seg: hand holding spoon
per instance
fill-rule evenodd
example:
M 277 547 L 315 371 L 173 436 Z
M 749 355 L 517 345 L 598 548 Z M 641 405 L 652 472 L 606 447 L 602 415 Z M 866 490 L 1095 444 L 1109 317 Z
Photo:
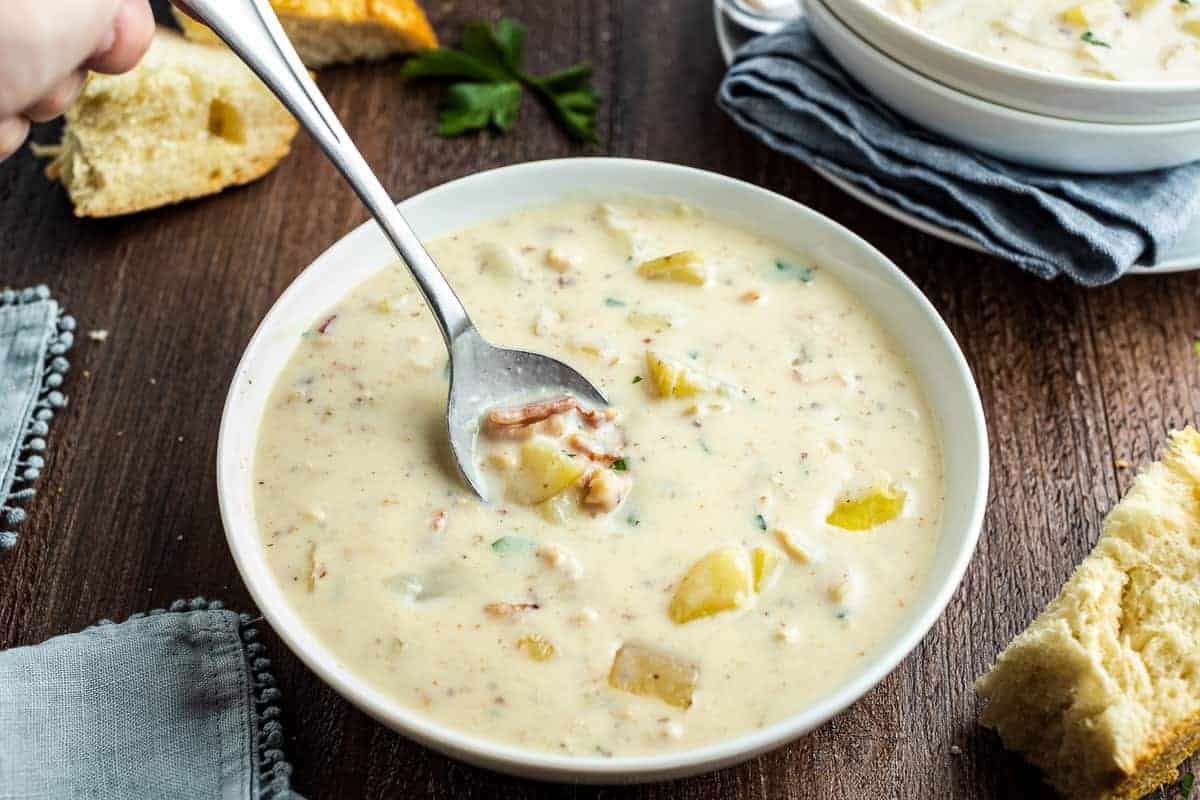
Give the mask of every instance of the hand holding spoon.
M 503 400 L 534 394 L 571 394 L 590 404 L 607 405 L 605 396 L 576 370 L 549 356 L 498 347 L 485 340 L 475 327 L 457 296 L 345 131 L 288 40 L 268 0 L 173 0 L 180 8 L 211 28 L 264 82 L 310 134 L 363 201 L 408 268 L 437 320 L 450 357 L 450 385 L 447 409 L 447 423 L 451 449 L 460 473 L 476 494 L 486 502 L 486 491 L 474 454 L 479 421 L 487 410 Z

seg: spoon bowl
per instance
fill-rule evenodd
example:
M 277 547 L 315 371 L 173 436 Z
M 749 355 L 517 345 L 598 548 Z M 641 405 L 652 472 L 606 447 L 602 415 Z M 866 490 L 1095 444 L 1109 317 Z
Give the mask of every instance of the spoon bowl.
M 493 405 L 516 396 L 569 394 L 594 405 L 608 405 L 604 395 L 576 370 L 549 356 L 498 347 L 486 341 L 477 331 L 465 308 L 344 129 L 290 43 L 268 0 L 173 0 L 178 7 L 212 29 L 253 72 L 258 75 L 312 137 L 362 200 L 409 270 L 438 323 L 450 357 L 450 387 L 446 416 L 451 449 L 458 471 L 480 499 L 486 501 L 486 487 L 479 474 L 474 453 L 480 418 Z
M 474 453 L 480 421 L 486 412 L 500 403 L 526 399 L 533 395 L 571 395 L 589 405 L 606 407 L 608 400 L 587 378 L 565 363 L 545 355 L 493 345 L 472 329 L 454 340 L 451 352 L 451 370 L 447 419 L 451 448 L 462 476 L 478 496 L 486 500 L 487 488 L 479 472 Z

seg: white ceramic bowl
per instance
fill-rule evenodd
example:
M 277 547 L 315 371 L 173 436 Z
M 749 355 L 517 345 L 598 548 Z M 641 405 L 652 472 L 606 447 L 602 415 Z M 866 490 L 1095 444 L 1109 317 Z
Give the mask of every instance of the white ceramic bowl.
M 401 209 L 423 238 L 436 237 L 525 207 L 566 197 L 656 194 L 677 198 L 722 219 L 807 253 L 860 297 L 906 350 L 925 392 L 944 439 L 947 499 L 944 526 L 929 579 L 909 605 L 907 623 L 830 694 L 768 728 L 702 748 L 660 756 L 600 758 L 533 752 L 460 733 L 441 725 L 383 695 L 360 678 L 323 645 L 287 603 L 266 562 L 255 520 L 252 481 L 257 433 L 271 390 L 302 335 L 333 302 L 397 258 L 377 228 L 369 222 L 343 238 L 308 267 L 280 297 L 249 343 L 229 390 L 220 430 L 217 471 L 220 506 L 230 550 L 259 609 L 282 639 L 313 671 L 349 701 L 384 724 L 438 751 L 477 765 L 539 779 L 602 783 L 629 783 L 684 776 L 733 764 L 791 741 L 833 716 L 873 687 L 913 649 L 942 612 L 968 565 L 980 530 L 987 491 L 987 440 L 979 397 L 964 358 L 947 328 L 917 288 L 882 254 L 836 223 L 783 197 L 739 181 L 690 168 L 645 161 L 591 158 L 529 163 L 473 175 L 431 190 L 402 203 Z
M 1003 159 L 1040 168 L 1095 174 L 1107 174 L 1167 168 L 1200 159 L 1200 121 L 1137 125 L 1074 121 L 1017 110 L 987 101 L 938 83 L 897 61 L 868 42 L 841 20 L 823 0 L 807 0 L 806 6 L 814 35 L 853 77 L 893 109 L 924 126 L 978 150 Z
M 843 21 L 865 39 L 893 58 L 928 77 L 964 92 L 993 102 L 1033 113 L 1082 121 L 1138 124 L 1192 121 L 1200 119 L 1200 82 L 1123 82 L 1056 75 L 1010 64 L 975 53 L 942 41 L 886 13 L 866 0 L 830 0 L 829 5 Z

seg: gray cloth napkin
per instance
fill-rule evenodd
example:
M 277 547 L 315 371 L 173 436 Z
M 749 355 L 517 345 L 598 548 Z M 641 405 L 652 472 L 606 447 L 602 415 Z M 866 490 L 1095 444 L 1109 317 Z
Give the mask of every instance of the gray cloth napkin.
M 74 319 L 64 315 L 46 287 L 41 286 L 20 291 L 6 290 L 0 293 L 0 551 L 14 547 L 16 540 L 15 527 L 25 519 L 25 511 L 17 504 L 34 495 L 33 483 L 40 475 L 49 423 L 57 410 L 66 405 L 66 398 L 59 389 L 69 365 L 64 356 L 73 343 Z
M 993 253 L 1047 279 L 1065 275 L 1083 285 L 1094 286 L 1114 281 L 1139 260 L 1153 264 L 1178 238 L 1200 213 L 1200 162 L 1169 170 L 1108 177 L 1046 172 L 1006 163 L 964 148 L 891 112 L 846 74 L 817 42 L 803 19 L 774 34 L 754 39 L 739 50 L 719 90 L 719 103 L 735 122 L 768 146 L 829 171 L 915 216 L 966 236 Z
M 278 693 L 251 618 L 223 609 L 220 603 L 196 598 L 119 623 L 103 622 L 80 633 L 59 636 L 37 646 L 0 651 L 0 799 L 5 800 L 169 800 L 301 800 L 289 787 L 290 766 L 283 757 Z

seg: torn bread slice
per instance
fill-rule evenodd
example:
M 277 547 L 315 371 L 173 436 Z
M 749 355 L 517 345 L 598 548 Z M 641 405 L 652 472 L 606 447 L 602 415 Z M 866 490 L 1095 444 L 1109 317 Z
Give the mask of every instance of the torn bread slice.
M 429 49 L 437 46 L 437 39 L 423 10 L 416 0 L 270 0 L 282 25 L 306 66 L 315 69 L 332 64 L 363 60 L 378 60 L 397 54 Z M 219 39 L 208 28 L 174 9 L 175 16 L 187 37 L 207 43 L 219 43 Z
M 1105 522 L 1100 540 L 1043 613 L 1001 653 L 992 669 L 977 682 L 976 690 L 987 702 L 980 721 L 997 731 L 1006 746 L 1023 753 L 1064 796 L 1085 800 L 1135 799 L 1177 778 L 1177 767 L 1200 743 L 1200 435 L 1191 427 L 1174 433 L 1163 461 L 1147 467 Z
M 194 43 L 168 30 L 159 29 L 141 65 L 121 76 L 90 75 L 78 101 L 67 113 L 64 135 L 46 175 L 64 184 L 79 216 L 100 217 L 131 213 L 217 192 L 227 187 L 252 181 L 270 171 L 288 152 L 299 125 L 268 90 L 229 50 Z

